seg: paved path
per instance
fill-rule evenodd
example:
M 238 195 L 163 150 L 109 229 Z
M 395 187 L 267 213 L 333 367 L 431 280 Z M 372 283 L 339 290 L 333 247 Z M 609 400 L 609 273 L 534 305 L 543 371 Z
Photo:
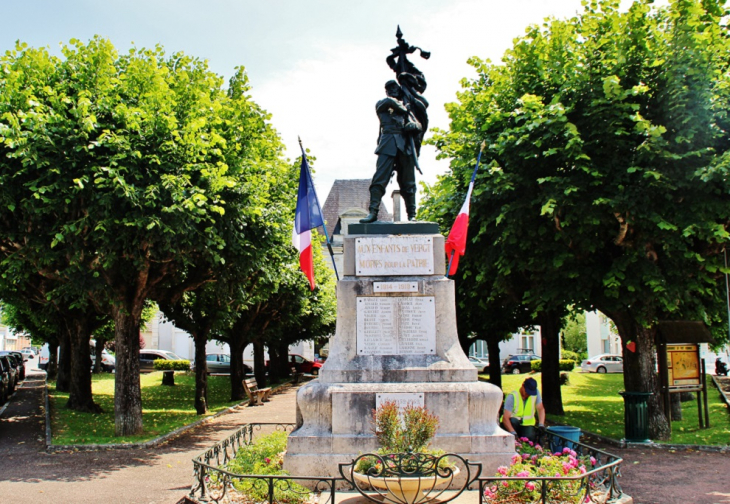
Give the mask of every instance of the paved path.
M 44 413 L 41 406 L 45 374 L 34 371 L 21 387 L 0 419 L 0 502 L 6 502 L 5 497 L 13 495 L 12 502 L 35 503 L 107 503 L 174 504 L 189 491 L 192 475 L 192 459 L 215 442 L 228 436 L 243 424 L 250 422 L 295 422 L 295 389 L 290 389 L 273 397 L 272 401 L 261 407 L 239 408 L 236 412 L 219 417 L 155 449 L 139 450 L 114 450 L 47 454 L 44 450 Z M 671 452 L 660 450 L 606 448 L 625 459 L 621 484 L 625 492 L 639 504 L 730 504 L 730 455 L 699 452 Z M 467 502 L 476 502 L 476 496 L 470 495 Z
M 291 388 L 274 396 L 270 402 L 260 407 L 243 407 L 230 414 L 223 415 L 157 448 L 140 450 L 111 450 L 92 452 L 70 452 L 49 454 L 44 451 L 45 414 L 41 406 L 45 374 L 38 372 L 28 377 L 16 394 L 0 420 L 0 503 L 9 495 L 15 496 L 13 502 L 33 503 L 111 503 L 174 504 L 189 491 L 192 480 L 192 459 L 217 441 L 226 438 L 243 424 L 251 422 L 272 422 L 293 423 L 295 419 L 295 389 Z

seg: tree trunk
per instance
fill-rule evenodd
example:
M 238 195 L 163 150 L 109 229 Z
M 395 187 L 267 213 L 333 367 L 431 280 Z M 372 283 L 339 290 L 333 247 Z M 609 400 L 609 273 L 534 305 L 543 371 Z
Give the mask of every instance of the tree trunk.
M 656 440 L 668 440 L 671 435 L 671 426 L 664 412 L 663 402 L 659 388 L 659 381 L 656 371 L 657 360 L 656 355 L 655 338 L 656 328 L 645 328 L 639 325 L 628 312 L 605 312 L 614 322 L 622 341 L 622 350 L 624 361 L 624 385 L 627 392 L 652 392 L 648 400 L 649 437 Z M 632 341 L 635 345 L 635 351 L 630 351 L 626 345 Z
M 139 335 L 140 315 L 131 314 L 122 307 L 116 305 L 112 308 L 115 324 L 116 371 L 115 376 L 115 436 L 122 436 L 136 435 L 143 431 L 139 361 L 140 340 Z
M 554 312 L 542 312 L 537 318 L 541 328 L 542 346 L 542 369 L 541 373 L 542 389 L 542 398 L 546 413 L 563 416 L 565 414 L 563 408 L 560 381 L 560 374 L 559 363 L 561 318 Z
M 49 349 L 49 358 L 47 366 L 47 379 L 50 380 L 56 379 L 58 372 L 58 356 L 59 344 L 56 342 L 50 343 L 49 341 L 48 345 Z
M 266 378 L 266 374 L 264 350 L 264 343 L 259 340 L 253 341 L 254 367 L 254 375 L 256 379 L 258 387 L 261 388 L 265 388 L 267 383 Z
M 195 350 L 195 407 L 197 415 L 202 415 L 207 413 L 208 395 L 207 370 L 206 351 L 206 346 L 208 339 L 208 335 L 207 331 L 201 331 L 193 335 Z
M 94 373 L 100 373 L 103 371 L 102 366 L 102 354 L 105 346 L 106 340 L 102 339 L 96 338 L 95 354 L 94 359 Z
M 501 372 L 501 364 L 499 352 L 499 348 L 500 336 L 494 334 L 492 338 L 488 336 L 486 340 L 487 344 L 489 361 L 489 382 L 501 389 L 502 387 Z
M 231 353 L 230 380 L 231 380 L 231 401 L 241 401 L 246 399 L 246 395 L 243 386 L 244 373 L 243 360 L 243 353 L 249 342 L 238 334 L 234 334 L 228 342 Z
M 291 377 L 291 371 L 292 365 L 289 360 L 289 345 L 286 343 L 279 343 L 276 347 L 277 359 L 276 357 L 277 365 L 277 380 L 285 379 Z
M 59 349 L 57 369 L 57 373 L 56 390 L 62 392 L 70 392 L 71 366 L 71 343 L 68 335 L 65 331 L 61 331 L 59 338 Z
M 66 407 L 73 410 L 92 413 L 101 413 L 102 409 L 93 401 L 91 382 L 91 373 L 90 334 L 88 322 L 85 317 L 78 315 L 67 324 L 70 331 L 69 338 L 72 343 L 71 369 L 69 397 Z
M 672 421 L 681 421 L 683 418 L 682 411 L 681 398 L 679 393 L 675 393 L 670 395 L 671 399 L 671 411 Z

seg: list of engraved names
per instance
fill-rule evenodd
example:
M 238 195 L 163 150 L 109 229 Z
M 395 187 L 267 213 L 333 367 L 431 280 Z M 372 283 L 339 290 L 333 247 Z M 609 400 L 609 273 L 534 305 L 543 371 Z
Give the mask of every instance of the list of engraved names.
M 401 297 L 375 297 L 357 297 L 357 355 L 412 355 L 435 354 L 435 304 L 433 296 Z

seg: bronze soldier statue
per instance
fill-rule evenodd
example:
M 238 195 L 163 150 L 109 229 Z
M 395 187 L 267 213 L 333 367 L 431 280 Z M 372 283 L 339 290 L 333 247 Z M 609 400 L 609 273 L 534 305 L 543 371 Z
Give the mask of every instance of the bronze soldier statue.
M 406 58 L 418 49 L 425 60 L 430 54 L 408 44 L 402 37 L 399 26 L 397 32 L 398 46 L 392 49 L 386 61 L 396 74 L 397 80 L 388 81 L 385 86 L 386 97 L 376 103 L 376 110 L 380 123 L 378 145 L 374 153 L 378 155 L 375 174 L 370 185 L 369 215 L 360 223 L 371 223 L 376 221 L 381 201 L 394 170 L 397 172 L 397 180 L 406 208 L 409 222 L 416 219 L 416 187 L 414 167 L 420 171 L 418 164 L 418 157 L 422 140 L 428 126 L 428 118 L 426 110 L 428 103 L 422 95 L 426 88 L 425 76 Z

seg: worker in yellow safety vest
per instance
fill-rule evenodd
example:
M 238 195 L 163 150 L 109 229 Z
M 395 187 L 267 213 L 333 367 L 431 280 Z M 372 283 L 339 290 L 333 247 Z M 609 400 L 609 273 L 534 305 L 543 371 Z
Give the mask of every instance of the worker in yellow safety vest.
M 537 382 L 532 378 L 527 378 L 523 383 L 519 390 L 515 390 L 507 396 L 505 400 L 503 416 L 501 420 L 503 427 L 510 433 L 518 437 L 525 437 L 533 441 L 535 437 L 536 414 L 538 419 L 537 426 L 538 430 L 544 431 L 545 411 L 540 393 L 537 388 Z

